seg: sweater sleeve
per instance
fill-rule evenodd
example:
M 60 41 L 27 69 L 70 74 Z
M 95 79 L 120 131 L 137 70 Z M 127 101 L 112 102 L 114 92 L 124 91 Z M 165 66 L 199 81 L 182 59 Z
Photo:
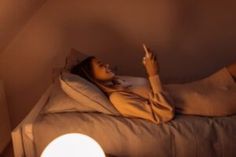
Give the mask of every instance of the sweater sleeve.
M 170 121 L 174 116 L 174 109 L 170 103 L 170 102 L 167 95 L 162 91 L 161 82 L 158 76 L 156 76 L 149 79 L 152 88 L 152 92 L 149 95 L 149 99 L 146 99 L 134 93 L 128 92 L 113 92 L 110 96 L 110 100 L 114 106 L 123 116 L 128 117 L 133 117 L 145 119 L 153 122 L 157 124 L 164 122 Z
M 159 93 L 163 91 L 162 86 L 159 75 L 156 75 L 149 77 L 149 80 L 153 93 Z
M 174 109 L 173 102 L 169 95 L 163 90 L 161 81 L 159 75 L 156 75 L 149 77 L 149 80 L 152 91 L 151 92 L 149 95 L 149 99 L 150 105 L 154 114 L 153 113 L 155 121 L 164 122 L 171 120 L 174 116 Z

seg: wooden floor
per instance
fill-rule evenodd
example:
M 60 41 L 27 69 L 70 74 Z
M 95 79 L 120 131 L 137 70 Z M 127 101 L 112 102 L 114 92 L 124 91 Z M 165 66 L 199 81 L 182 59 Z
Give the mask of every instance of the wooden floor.
M 13 147 L 11 142 L 3 152 L 4 153 L 0 154 L 0 157 L 14 157 L 13 152 Z

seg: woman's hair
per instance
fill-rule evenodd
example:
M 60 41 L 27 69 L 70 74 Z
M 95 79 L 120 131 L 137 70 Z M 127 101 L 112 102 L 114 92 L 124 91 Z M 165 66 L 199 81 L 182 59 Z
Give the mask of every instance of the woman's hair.
M 96 58 L 93 56 L 91 56 L 82 61 L 78 64 L 73 67 L 72 68 L 70 72 L 73 74 L 78 75 L 91 82 L 93 80 L 91 80 L 93 77 L 92 64 L 92 60 Z
M 96 80 L 94 77 L 92 66 L 92 60 L 96 58 L 97 57 L 91 56 L 87 58 L 73 67 L 70 72 L 73 74 L 78 75 L 83 78 L 99 87 L 106 95 L 108 95 L 113 92 L 121 90 L 122 89 L 118 86 L 116 86 L 117 84 L 116 78 L 113 80 L 112 81 L 113 85 L 107 85 L 103 82 Z

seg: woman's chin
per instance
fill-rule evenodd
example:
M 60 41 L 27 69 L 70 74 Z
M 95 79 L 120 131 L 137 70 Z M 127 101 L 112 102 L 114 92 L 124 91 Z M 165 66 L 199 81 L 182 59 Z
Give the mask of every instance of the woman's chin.
M 115 74 L 111 73 L 110 75 L 109 73 L 109 76 L 98 79 L 99 80 L 104 82 L 108 81 L 112 81 L 115 77 Z
M 114 79 L 115 77 L 115 75 L 112 71 L 111 75 L 111 79 Z
M 110 75 L 107 79 L 107 81 L 110 81 L 114 79 L 115 78 L 115 74 L 114 73 L 110 73 Z

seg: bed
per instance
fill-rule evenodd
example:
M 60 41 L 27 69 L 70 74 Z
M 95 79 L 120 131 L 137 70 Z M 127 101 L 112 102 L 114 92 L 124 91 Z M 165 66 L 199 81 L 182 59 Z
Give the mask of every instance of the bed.
M 12 137 L 15 157 L 39 157 L 43 150 L 52 140 L 61 135 L 68 133 L 81 133 L 89 136 L 96 140 L 101 146 L 106 154 L 110 156 L 123 157 L 216 157 L 236 157 L 236 115 L 220 117 L 209 117 L 185 115 L 176 115 L 174 119 L 170 122 L 158 125 L 143 119 L 122 117 L 112 107 L 108 99 L 95 87 L 82 79 L 69 76 L 70 79 L 73 80 L 71 84 L 67 84 L 60 80 L 60 85 L 57 81 L 50 86 L 27 116 L 12 132 Z M 233 92 L 228 90 L 228 87 L 220 89 L 225 94 L 234 93 L 230 97 L 236 96 L 236 86 L 224 70 L 209 78 L 202 81 L 204 83 L 215 83 L 218 87 L 220 82 L 226 85 L 225 80 L 230 84 L 233 84 L 235 87 Z M 137 87 L 146 83 L 144 79 L 127 77 L 122 77 L 128 81 L 135 82 Z M 191 94 L 191 90 L 183 90 L 187 100 Z M 200 94 L 193 92 L 191 96 L 198 96 L 196 100 L 203 100 Z M 188 89 L 192 89 L 192 85 L 196 87 L 199 85 L 196 81 L 195 83 L 190 85 Z M 228 78 L 222 81 L 222 74 Z M 77 57 L 72 56 L 72 59 L 66 59 L 71 61 Z M 189 102 L 191 103 L 194 97 L 190 97 Z M 78 89 L 69 88 L 74 85 Z M 198 102 L 201 106 L 205 101 Z M 68 61 L 65 66 L 70 65 Z
M 18 157 L 38 157 L 40 154 L 50 141 L 59 136 L 68 133 L 82 133 L 88 135 L 96 140 L 101 145 L 107 155 L 108 154 L 115 156 L 129 156 L 134 157 L 139 156 L 178 157 L 187 157 L 191 156 L 208 157 L 215 157 L 219 156 L 232 157 L 236 156 L 236 136 L 235 132 L 236 128 L 236 115 L 215 118 L 211 117 L 207 117 L 180 115 L 176 115 L 175 119 L 165 124 L 157 125 L 142 119 L 134 118 L 127 118 L 92 112 L 75 112 L 55 113 L 41 114 L 42 110 L 48 103 L 51 94 L 57 85 L 53 84 L 47 90 L 26 118 L 21 123 L 17 128 L 13 130 L 12 134 L 15 156 Z

